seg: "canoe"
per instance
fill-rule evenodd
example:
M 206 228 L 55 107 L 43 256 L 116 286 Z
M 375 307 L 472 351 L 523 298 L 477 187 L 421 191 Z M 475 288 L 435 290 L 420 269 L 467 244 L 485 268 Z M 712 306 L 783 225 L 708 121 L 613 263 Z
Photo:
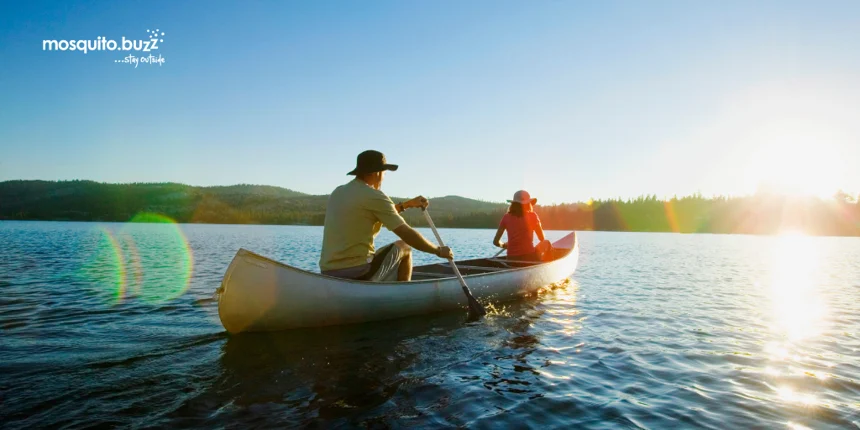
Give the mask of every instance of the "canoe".
M 399 318 L 408 316 L 467 308 L 466 299 L 449 263 L 445 261 L 413 268 L 413 281 L 385 283 L 341 279 L 299 269 L 273 260 L 241 248 L 230 264 L 217 291 L 219 317 L 227 332 L 271 331 L 358 323 Z M 547 262 L 531 262 L 502 258 L 487 258 L 458 261 L 457 265 L 475 297 L 483 303 L 509 301 L 535 292 L 544 286 L 565 280 L 573 274 L 577 266 L 579 250 L 575 232 L 553 243 L 552 260 Z

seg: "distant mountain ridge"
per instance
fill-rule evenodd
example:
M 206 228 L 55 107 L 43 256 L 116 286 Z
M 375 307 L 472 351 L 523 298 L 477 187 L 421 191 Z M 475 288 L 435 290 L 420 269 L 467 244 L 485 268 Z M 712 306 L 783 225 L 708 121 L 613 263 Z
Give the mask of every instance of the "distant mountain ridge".
M 115 221 L 128 221 L 139 212 L 154 212 L 164 214 L 180 222 L 221 223 L 300 224 L 322 225 L 328 195 L 313 195 L 275 186 L 242 184 L 227 186 L 193 186 L 176 183 L 142 183 L 114 184 L 83 180 L 62 181 L 14 180 L 0 183 L 0 219 Z M 487 202 L 456 196 L 431 198 L 434 215 L 444 219 L 473 212 L 499 212 L 504 210 L 505 204 Z M 391 197 L 396 203 L 406 199 Z M 421 220 L 409 219 L 419 226 Z

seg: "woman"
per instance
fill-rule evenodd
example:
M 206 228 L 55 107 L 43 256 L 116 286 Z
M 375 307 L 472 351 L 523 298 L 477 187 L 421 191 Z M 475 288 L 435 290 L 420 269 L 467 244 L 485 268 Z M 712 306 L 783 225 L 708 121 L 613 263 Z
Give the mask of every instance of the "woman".
M 516 260 L 530 260 L 539 261 L 544 260 L 543 256 L 551 249 L 551 245 L 545 237 L 538 215 L 532 210 L 537 201 L 536 197 L 532 199 L 526 190 L 520 190 L 515 193 L 513 199 L 507 201 L 511 204 L 508 212 L 503 216 L 493 242 L 495 246 L 507 249 L 508 258 Z M 508 242 L 504 243 L 499 243 L 504 231 L 507 231 Z M 540 241 L 537 248 L 533 245 L 533 237 L 535 233 Z

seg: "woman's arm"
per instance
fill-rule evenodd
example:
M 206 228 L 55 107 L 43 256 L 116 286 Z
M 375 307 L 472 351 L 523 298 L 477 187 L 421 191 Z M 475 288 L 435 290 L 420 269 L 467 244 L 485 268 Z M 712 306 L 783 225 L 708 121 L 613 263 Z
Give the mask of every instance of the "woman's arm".
M 535 230 L 535 232 L 538 238 L 541 242 L 545 240 L 544 232 L 543 231 L 541 226 L 539 224 Z
M 498 228 L 493 243 L 496 246 L 502 248 L 507 248 L 507 243 L 500 243 L 500 240 L 505 230 L 505 228 L 503 225 Z
M 535 221 L 535 226 L 534 230 L 538 238 L 541 242 L 545 240 L 545 238 L 541 223 L 539 218 L 536 213 L 535 215 L 534 213 Z

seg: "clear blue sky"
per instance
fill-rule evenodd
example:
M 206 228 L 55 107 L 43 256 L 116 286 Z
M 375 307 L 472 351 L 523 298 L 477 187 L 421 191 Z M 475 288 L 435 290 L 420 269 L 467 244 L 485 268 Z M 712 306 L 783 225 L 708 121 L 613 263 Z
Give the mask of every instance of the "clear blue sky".
M 76 1 L 9 1 L 0 6 L 0 179 L 88 179 L 110 182 L 180 182 L 194 185 L 269 184 L 322 195 L 345 181 L 359 151 L 375 147 L 402 167 L 387 177 L 383 190 L 397 196 L 454 194 L 499 202 L 523 186 L 546 203 L 646 194 L 744 194 L 769 181 L 815 192 L 839 188 L 860 192 L 860 2 L 678 1 L 471 1 L 280 2 L 176 1 L 116 2 Z M 165 32 L 157 53 L 165 59 L 163 66 L 116 64 L 125 52 L 43 52 L 44 39 L 145 38 L 147 29 Z

